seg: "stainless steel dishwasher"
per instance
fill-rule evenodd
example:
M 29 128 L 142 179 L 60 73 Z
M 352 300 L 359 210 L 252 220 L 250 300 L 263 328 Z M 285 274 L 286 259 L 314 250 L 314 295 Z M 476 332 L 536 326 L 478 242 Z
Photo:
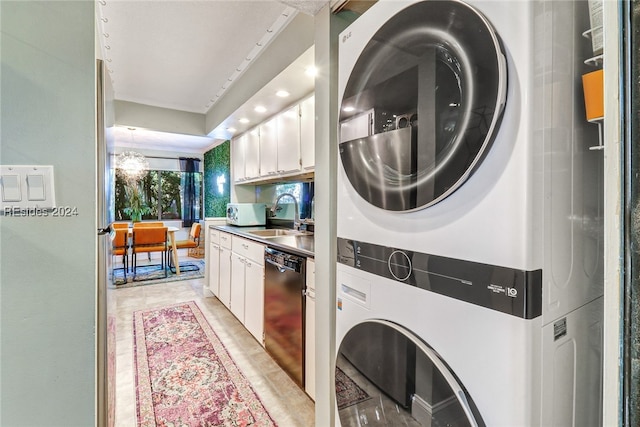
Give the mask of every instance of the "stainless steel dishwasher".
M 306 258 L 283 252 L 267 247 L 265 251 L 265 271 L 264 340 L 266 350 L 300 387 L 304 387 L 304 355 L 305 277 Z

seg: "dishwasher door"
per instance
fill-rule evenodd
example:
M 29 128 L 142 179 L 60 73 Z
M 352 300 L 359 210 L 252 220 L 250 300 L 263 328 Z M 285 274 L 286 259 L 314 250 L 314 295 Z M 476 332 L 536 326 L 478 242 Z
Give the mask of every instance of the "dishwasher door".
M 267 247 L 265 251 L 265 296 L 264 315 L 265 319 L 264 332 L 265 336 L 264 340 L 266 350 L 300 387 L 304 387 L 304 346 L 305 270 L 306 258 L 281 252 Z

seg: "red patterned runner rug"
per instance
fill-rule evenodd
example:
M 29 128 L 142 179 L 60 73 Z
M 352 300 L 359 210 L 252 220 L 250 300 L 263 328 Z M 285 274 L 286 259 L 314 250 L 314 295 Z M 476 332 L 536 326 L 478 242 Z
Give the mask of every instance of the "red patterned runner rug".
M 163 308 L 134 312 L 134 345 L 136 369 L 137 404 L 138 426 L 276 426 L 246 378 L 240 371 L 196 304 L 192 301 Z

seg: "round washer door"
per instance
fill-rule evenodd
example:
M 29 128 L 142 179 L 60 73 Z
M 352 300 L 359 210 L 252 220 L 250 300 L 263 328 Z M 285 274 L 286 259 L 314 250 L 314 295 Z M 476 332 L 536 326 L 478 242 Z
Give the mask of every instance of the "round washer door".
M 496 134 L 505 104 L 507 81 L 506 61 L 499 38 L 489 21 L 477 10 L 463 2 L 454 0 L 426 0 L 407 7 L 388 20 L 375 34 L 362 51 L 348 78 L 342 100 L 340 115 L 340 156 L 347 177 L 357 193 L 372 205 L 391 211 L 411 211 L 428 207 L 442 200 L 459 188 L 474 171 L 486 154 Z
M 336 362 L 335 387 L 339 419 L 342 426 L 434 426 L 485 426 L 474 403 L 455 375 L 436 353 L 419 338 L 403 327 L 385 320 L 370 320 L 356 325 L 347 333 L 340 345 Z

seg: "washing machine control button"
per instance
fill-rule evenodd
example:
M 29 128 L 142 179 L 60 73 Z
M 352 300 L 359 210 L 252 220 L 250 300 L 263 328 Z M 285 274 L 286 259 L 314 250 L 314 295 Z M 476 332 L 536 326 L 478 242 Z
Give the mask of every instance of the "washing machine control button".
M 404 281 L 408 279 L 411 275 L 412 271 L 412 267 L 411 260 L 408 255 L 404 252 L 399 250 L 395 250 L 390 255 L 387 262 L 390 274 L 397 280 Z

